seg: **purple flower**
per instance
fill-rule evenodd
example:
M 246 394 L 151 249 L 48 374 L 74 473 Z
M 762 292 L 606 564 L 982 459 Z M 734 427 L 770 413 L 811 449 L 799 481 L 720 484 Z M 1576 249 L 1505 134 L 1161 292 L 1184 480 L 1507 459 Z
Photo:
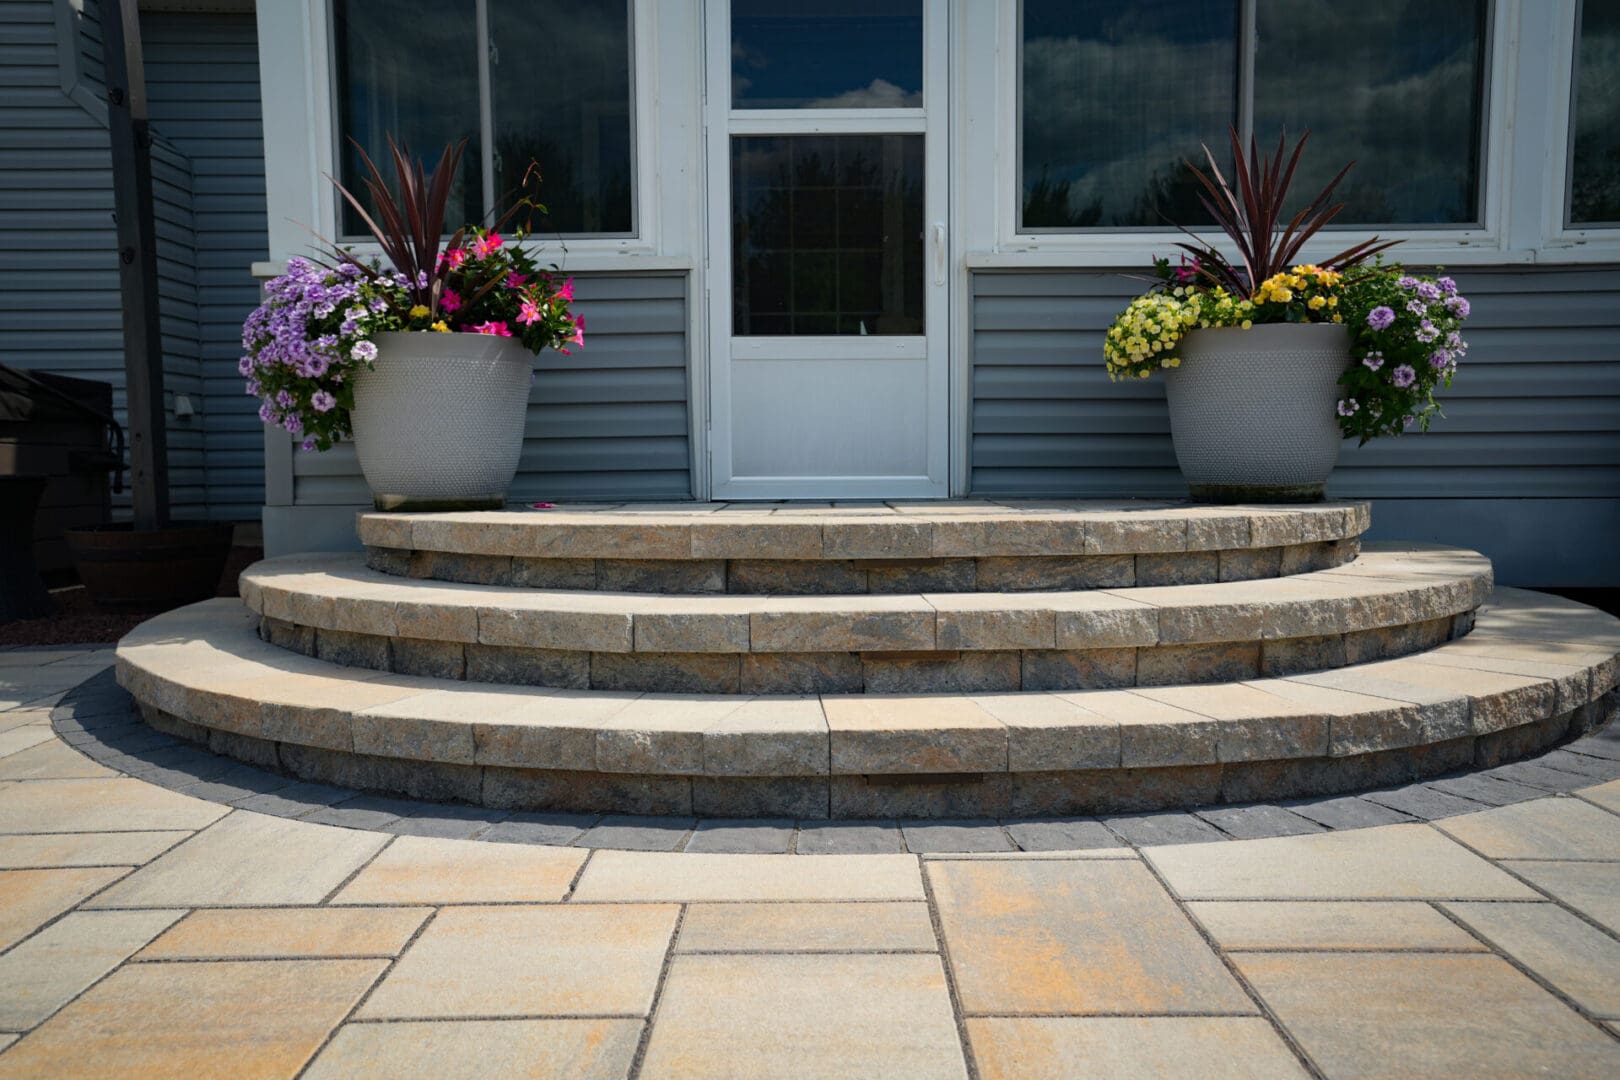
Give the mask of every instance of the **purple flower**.
M 297 435 L 302 433 L 304 425 L 302 419 L 297 413 L 287 415 L 283 420 L 281 425 L 291 434 Z
M 1417 279 L 1409 275 L 1398 278 L 1397 285 L 1402 289 L 1408 291 L 1412 291 L 1416 289 L 1419 283 Z
M 1420 282 L 1416 289 L 1417 294 L 1421 297 L 1427 300 L 1435 300 L 1440 298 L 1441 290 L 1436 284 L 1428 282 Z
M 1383 330 L 1390 326 L 1395 320 L 1395 313 L 1389 306 L 1378 306 L 1371 310 L 1366 319 L 1367 325 L 1374 330 Z
M 270 404 L 266 402 L 259 407 L 258 414 L 262 422 L 269 423 L 273 421 L 274 417 L 274 413 Z
M 1434 351 L 1430 356 L 1429 361 L 1431 367 L 1438 370 L 1446 368 L 1452 362 L 1452 354 L 1447 350 L 1442 348 Z
M 239 359 L 238 368 L 239 374 L 245 377 L 251 375 L 254 369 L 254 362 L 252 356 L 244 356 Z
M 1421 299 L 1413 299 L 1406 304 L 1406 310 L 1415 315 L 1423 316 L 1427 311 L 1427 306 Z
M 311 404 L 317 412 L 324 413 L 331 411 L 337 404 L 336 398 L 330 393 L 320 389 L 312 395 Z
M 310 438 L 305 438 L 301 444 L 301 449 L 305 452 L 310 452 L 316 450 L 316 443 L 314 439 Z
M 377 345 L 370 341 L 360 341 L 355 344 L 351 351 L 351 355 L 354 359 L 369 363 L 375 359 L 378 353 Z
M 1417 415 L 1410 414 L 1403 417 L 1403 430 L 1409 430 L 1416 425 L 1419 419 Z
M 1337 405 L 1338 416 L 1347 417 L 1354 415 L 1359 410 L 1359 405 L 1355 398 L 1340 399 Z
M 1455 296 L 1458 290 L 1456 283 L 1452 278 L 1444 276 L 1437 279 L 1437 283 L 1442 292 L 1448 296 Z
M 1460 296 L 1450 296 L 1445 301 L 1445 306 L 1458 317 L 1465 319 L 1469 317 L 1471 310 L 1470 302 L 1465 298 Z
M 1414 335 L 1418 341 L 1426 344 L 1435 341 L 1439 336 L 1439 332 L 1428 319 L 1421 321 L 1420 327 Z
M 1398 365 L 1392 372 L 1391 378 L 1392 384 L 1399 388 L 1405 388 L 1411 386 L 1416 378 L 1416 372 L 1410 365 Z
M 1368 352 L 1362 361 L 1363 365 L 1370 370 L 1375 371 L 1380 370 L 1385 361 L 1382 352 L 1377 350 L 1373 350 Z

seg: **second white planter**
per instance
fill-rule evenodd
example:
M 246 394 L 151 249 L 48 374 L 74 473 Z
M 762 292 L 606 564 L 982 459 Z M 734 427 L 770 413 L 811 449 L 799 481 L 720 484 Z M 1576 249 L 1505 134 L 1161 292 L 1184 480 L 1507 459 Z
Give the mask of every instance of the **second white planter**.
M 1219 502 L 1297 502 L 1321 500 L 1343 441 L 1335 410 L 1342 391 L 1337 381 L 1349 365 L 1350 336 L 1341 324 L 1263 324 L 1247 330 L 1232 328 L 1197 329 L 1182 339 L 1180 366 L 1166 371 L 1166 391 L 1176 458 L 1195 500 Z
M 501 509 L 518 465 L 522 447 L 534 357 L 512 338 L 464 333 L 395 332 L 376 335 L 378 353 L 372 368 L 356 375 L 352 430 L 359 461 L 378 510 L 448 510 Z

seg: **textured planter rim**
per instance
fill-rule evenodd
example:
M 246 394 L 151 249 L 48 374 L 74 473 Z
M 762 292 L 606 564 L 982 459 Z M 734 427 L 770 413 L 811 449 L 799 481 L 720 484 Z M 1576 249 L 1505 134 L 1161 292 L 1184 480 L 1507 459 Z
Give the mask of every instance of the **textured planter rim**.
M 1344 440 L 1330 406 L 1337 393 L 1338 379 L 1349 365 L 1349 328 L 1336 323 L 1268 323 L 1245 329 L 1233 327 L 1198 328 L 1187 334 L 1182 343 L 1183 365 L 1165 372 L 1175 454 L 1193 501 L 1212 503 L 1306 503 L 1326 500 L 1326 484 Z M 1325 353 L 1332 350 L 1331 366 L 1314 357 L 1307 367 L 1286 355 L 1299 352 Z M 1321 393 L 1324 413 L 1316 415 L 1306 399 Z M 1275 434 L 1279 447 L 1260 447 L 1269 431 Z M 1289 468 L 1290 448 L 1302 451 L 1297 467 Z M 1232 454 L 1231 447 L 1249 443 L 1248 453 Z M 1277 377 L 1268 379 L 1267 364 Z
M 351 413 L 357 454 L 377 511 L 388 512 L 435 512 L 502 509 L 520 460 L 534 357 L 515 339 L 483 334 L 392 331 L 374 336 L 380 353 L 372 368 L 356 376 L 356 407 Z M 380 376 L 398 381 L 383 405 L 373 396 L 372 405 L 387 422 L 368 429 L 361 395 L 382 395 Z M 456 463 L 463 472 L 479 479 L 458 483 L 444 477 L 446 461 Z M 465 378 L 446 379 L 446 369 L 465 364 Z M 403 364 L 393 375 L 381 375 L 390 358 Z M 403 441 L 390 427 L 414 433 Z

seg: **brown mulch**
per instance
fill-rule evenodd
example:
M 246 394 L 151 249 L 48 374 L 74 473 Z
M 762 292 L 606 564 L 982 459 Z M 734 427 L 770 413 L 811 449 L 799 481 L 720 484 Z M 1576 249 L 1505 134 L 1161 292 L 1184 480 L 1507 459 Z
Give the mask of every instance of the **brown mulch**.
M 51 598 L 56 610 L 52 616 L 36 619 L 0 622 L 0 646 L 18 646 L 104 644 L 115 642 L 140 623 L 158 613 L 106 610 L 97 606 L 82 585 L 51 589 Z M 228 597 L 237 595 L 237 577 L 247 566 L 263 557 L 262 549 L 255 547 L 233 547 L 215 595 Z

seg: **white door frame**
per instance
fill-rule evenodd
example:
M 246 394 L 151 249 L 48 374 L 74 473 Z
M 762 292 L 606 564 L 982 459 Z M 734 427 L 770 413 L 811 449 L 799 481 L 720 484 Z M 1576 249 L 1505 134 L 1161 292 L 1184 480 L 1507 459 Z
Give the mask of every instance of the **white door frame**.
M 797 499 L 945 498 L 949 495 L 952 433 L 951 385 L 953 261 L 951 256 L 949 32 L 950 0 L 924 0 L 923 57 L 924 109 L 830 109 L 731 110 L 730 0 L 706 0 L 704 21 L 706 78 L 704 138 L 707 167 L 705 290 L 708 322 L 709 476 L 712 499 Z M 732 333 L 732 237 L 730 139 L 733 135 L 864 134 L 918 133 L 925 136 L 925 335 L 914 336 L 734 337 Z M 775 360 L 864 359 L 925 359 L 926 472 L 900 476 L 737 476 L 733 440 L 733 359 Z M 832 432 L 833 438 L 859 438 L 860 431 Z

